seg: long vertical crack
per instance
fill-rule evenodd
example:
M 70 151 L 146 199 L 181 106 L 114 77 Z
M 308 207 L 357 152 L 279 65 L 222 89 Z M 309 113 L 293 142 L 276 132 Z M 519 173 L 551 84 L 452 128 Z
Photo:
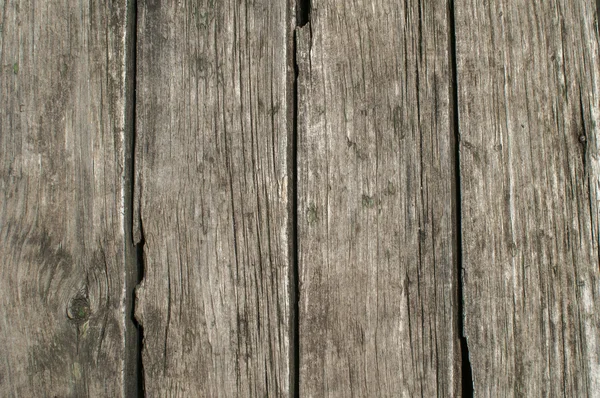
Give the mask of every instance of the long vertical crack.
M 292 181 L 291 187 L 290 204 L 291 234 L 290 234 L 292 258 L 290 263 L 291 267 L 290 278 L 290 339 L 291 343 L 290 356 L 290 373 L 291 377 L 290 388 L 290 395 L 294 397 L 299 397 L 299 376 L 300 372 L 299 353 L 299 288 L 298 282 L 299 278 L 299 263 L 298 220 L 298 168 L 297 153 L 298 147 L 297 143 L 298 139 L 298 67 L 296 61 L 296 36 L 294 31 L 292 36 L 293 40 L 291 59 L 292 58 L 294 74 L 293 78 L 292 131 L 290 158 Z
M 454 1 L 450 0 L 449 5 L 450 55 L 452 78 L 452 119 L 454 138 L 454 170 L 455 174 L 453 191 L 454 191 L 455 230 L 454 233 L 456 241 L 455 249 L 456 251 L 456 257 L 457 307 L 457 328 L 460 348 L 461 372 L 461 392 L 462 397 L 474 397 L 474 390 L 472 368 L 470 361 L 468 345 L 464 329 L 464 306 L 463 283 L 462 238 L 462 225 L 460 165 L 460 143 L 458 97 L 457 56 L 456 42 L 455 9 Z
M 290 25 L 294 30 L 290 36 L 291 40 L 288 44 L 288 50 L 292 50 L 288 58 L 293 70 L 292 95 L 291 135 L 289 156 L 290 162 L 290 172 L 292 179 L 290 190 L 290 211 L 291 229 L 290 233 L 291 249 L 290 296 L 290 339 L 291 343 L 290 356 L 290 395 L 297 398 L 300 396 L 300 365 L 299 316 L 299 254 L 298 221 L 298 138 L 299 78 L 299 67 L 297 61 L 297 44 L 296 29 L 304 26 L 310 22 L 311 12 L 311 0 L 296 0 L 295 5 L 290 3 L 294 11 L 290 17 L 294 19 Z
M 135 289 L 143 277 L 143 248 L 144 240 L 135 245 L 133 243 L 133 227 L 134 213 L 133 198 L 135 166 L 134 152 L 136 135 L 135 115 L 136 107 L 136 80 L 137 26 L 137 0 L 128 0 L 127 5 L 125 55 L 125 158 L 125 179 L 124 183 L 125 197 L 125 239 L 126 273 L 125 290 L 126 298 L 125 327 L 125 369 L 124 392 L 126 397 L 144 397 L 143 369 L 141 353 L 143 336 L 141 327 L 135 318 Z

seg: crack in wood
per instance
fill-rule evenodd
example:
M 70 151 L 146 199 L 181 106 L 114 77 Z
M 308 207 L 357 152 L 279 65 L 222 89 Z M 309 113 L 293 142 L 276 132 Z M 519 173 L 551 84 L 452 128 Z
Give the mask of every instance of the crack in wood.
M 474 391 L 473 377 L 467 338 L 464 329 L 464 310 L 463 281 L 462 242 L 461 198 L 460 167 L 460 140 L 458 98 L 457 61 L 455 16 L 454 12 L 455 8 L 454 1 L 449 1 L 449 9 L 450 51 L 452 80 L 451 84 L 452 96 L 452 112 L 454 139 L 455 173 L 454 185 L 455 184 L 453 199 L 455 203 L 455 222 L 457 289 L 457 326 L 460 350 L 461 382 L 462 397 L 474 397 Z
M 134 396 L 141 397 L 145 397 L 144 382 L 144 376 L 142 356 L 143 342 L 143 324 L 135 317 L 137 290 L 144 278 L 145 270 L 144 248 L 145 240 L 141 217 L 139 217 L 140 235 L 141 239 L 135 246 L 136 284 L 135 282 L 134 290 L 130 293 L 133 298 L 134 305 L 132 307 L 131 316 L 136 329 L 136 343 L 133 349 L 136 355 L 135 371 L 135 379 L 131 381 L 136 387 Z
M 292 348 L 290 352 L 290 395 L 294 397 L 300 397 L 300 384 L 299 319 L 299 257 L 298 226 L 298 162 L 297 158 L 298 150 L 298 111 L 299 105 L 298 92 L 299 66 L 297 60 L 297 37 L 296 30 L 310 24 L 311 12 L 311 0 L 296 0 L 295 11 L 295 28 L 292 34 L 292 62 L 293 66 L 292 109 L 292 119 L 290 161 L 290 172 L 292 176 L 291 193 L 290 197 L 291 243 L 292 256 L 290 278 L 290 337 Z
M 312 7 L 311 0 L 297 0 L 296 7 L 296 27 L 303 27 L 310 22 L 311 16 L 311 9 Z
M 296 43 L 296 33 L 294 30 L 293 35 L 293 50 L 292 54 L 294 75 L 293 80 L 293 104 L 291 148 L 291 169 L 292 179 L 290 201 L 291 236 L 292 246 L 292 255 L 290 279 L 290 314 L 291 318 L 290 323 L 291 327 L 290 329 L 292 349 L 290 351 L 290 373 L 291 377 L 290 390 L 294 397 L 299 397 L 299 327 L 298 310 L 299 292 L 298 280 L 299 276 L 298 263 L 298 211 L 297 207 L 298 199 L 298 182 L 297 173 L 298 169 L 297 156 L 298 126 L 298 82 L 299 70 L 296 57 L 297 48 Z
M 130 0 L 128 4 L 126 25 L 127 37 L 125 58 L 126 70 L 126 82 L 125 105 L 127 118 L 125 127 L 126 145 L 126 155 L 125 173 L 126 179 L 124 183 L 125 199 L 125 214 L 126 224 L 125 245 L 129 252 L 126 256 L 127 271 L 126 292 L 126 333 L 125 396 L 136 397 L 145 397 L 143 375 L 142 352 L 143 331 L 141 323 L 136 318 L 136 290 L 143 279 L 144 273 L 144 265 L 143 248 L 145 243 L 139 206 L 134 206 L 135 164 L 136 120 L 136 91 L 137 79 L 136 75 L 137 63 L 136 57 L 137 49 L 137 0 Z M 139 242 L 134 239 L 134 229 L 137 235 Z M 134 209 L 138 211 L 134 216 Z

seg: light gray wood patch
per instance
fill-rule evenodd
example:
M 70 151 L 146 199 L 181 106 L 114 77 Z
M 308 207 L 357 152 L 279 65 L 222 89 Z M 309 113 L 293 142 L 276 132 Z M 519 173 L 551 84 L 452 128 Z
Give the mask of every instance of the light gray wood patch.
M 541 2 L 460 0 L 455 3 L 458 71 L 463 248 L 464 270 L 465 330 L 470 351 L 476 396 L 600 396 L 599 269 L 598 257 L 599 143 L 600 68 L 596 9 L 593 1 L 552 0 Z
M 138 39 L 138 60 L 135 217 L 137 239 L 144 242 L 144 279 L 137 292 L 136 316 L 143 325 L 143 362 L 147 396 L 285 396 L 289 394 L 289 332 L 290 198 L 288 106 L 288 8 L 286 3 L 261 0 L 251 2 L 221 1 L 180 2 L 145 0 L 139 2 Z
M 460 394 L 460 356 L 457 337 L 456 256 L 453 227 L 454 211 L 453 192 L 454 164 L 448 3 L 393 0 L 344 2 L 312 0 L 311 23 L 297 30 L 298 94 L 298 232 L 299 248 L 300 396 L 455 396 Z
M 124 395 L 125 343 L 125 193 L 124 188 L 127 145 L 125 135 L 125 80 L 126 2 L 109 2 L 31 1 L 0 1 L 0 348 L 0 397 L 116 397 Z

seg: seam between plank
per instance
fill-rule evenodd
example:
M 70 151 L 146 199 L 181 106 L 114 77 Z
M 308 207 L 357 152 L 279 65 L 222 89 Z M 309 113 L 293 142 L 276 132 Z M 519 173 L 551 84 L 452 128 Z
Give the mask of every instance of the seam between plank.
M 292 82 L 292 103 L 290 153 L 290 173 L 292 177 L 290 200 L 290 219 L 291 259 L 290 263 L 291 267 L 289 284 L 290 288 L 290 339 L 291 343 L 289 363 L 290 377 L 290 396 L 298 398 L 300 394 L 300 351 L 299 292 L 299 247 L 298 224 L 299 203 L 298 176 L 298 148 L 299 100 L 299 66 L 297 60 L 297 39 L 296 30 L 310 23 L 311 13 L 311 0 L 296 0 L 292 0 L 288 3 L 289 15 L 289 25 L 293 30 L 291 36 L 291 41 L 288 41 L 288 49 L 291 53 L 289 57 L 293 73 Z
M 474 397 L 474 389 L 472 369 L 467 339 L 464 328 L 464 296 L 463 287 L 464 281 L 463 277 L 464 272 L 462 254 L 462 207 L 460 165 L 460 129 L 459 122 L 458 89 L 456 33 L 455 6 L 454 0 L 449 1 L 449 29 L 451 77 L 452 103 L 452 129 L 454 136 L 454 184 L 453 195 L 455 218 L 455 236 L 456 280 L 457 309 L 456 314 L 457 318 L 456 322 L 459 342 L 460 356 L 460 387 L 462 398 Z
M 135 155 L 136 137 L 136 93 L 137 79 L 136 75 L 137 65 L 137 27 L 138 7 L 137 0 L 128 0 L 127 5 L 125 51 L 125 138 L 124 150 L 125 154 L 125 179 L 124 183 L 125 199 L 125 240 L 126 260 L 125 303 L 126 307 L 125 316 L 125 354 L 124 397 L 144 397 L 143 367 L 141 354 L 143 335 L 142 327 L 135 317 L 135 290 L 143 277 L 143 249 L 144 241 L 142 232 L 141 241 L 136 244 L 133 237 L 134 224 L 141 226 L 141 220 L 134 221 L 134 216 L 139 218 L 139 214 L 134 214 Z

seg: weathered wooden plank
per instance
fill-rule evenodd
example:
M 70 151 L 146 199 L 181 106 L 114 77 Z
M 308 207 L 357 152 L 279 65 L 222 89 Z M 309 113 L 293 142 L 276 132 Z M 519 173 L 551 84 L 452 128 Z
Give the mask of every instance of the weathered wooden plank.
M 146 392 L 150 396 L 284 396 L 289 394 L 289 246 L 288 108 L 289 94 L 287 79 L 287 3 L 262 0 L 250 2 L 222 1 L 176 2 L 147 0 L 139 2 L 137 116 L 135 203 L 138 207 L 138 239 L 144 243 L 144 279 L 137 292 L 136 315 L 143 325 L 143 362 Z
M 448 6 L 446 2 L 370 0 L 346 2 L 312 1 L 311 23 L 297 30 L 298 96 L 298 232 L 299 246 L 300 396 L 460 396 L 460 354 L 458 349 L 456 285 L 457 278 L 453 226 L 453 179 L 454 175 Z
M 456 23 L 463 240 L 465 325 L 473 371 L 475 395 L 483 396 L 600 396 L 600 312 L 598 247 L 599 143 L 600 68 L 596 9 L 592 1 L 551 0 L 540 2 L 509 0 L 490 2 L 462 0 L 456 2 Z
M 123 396 L 124 390 L 126 317 L 125 310 L 125 170 L 127 145 L 125 137 L 125 80 L 126 2 L 24 1 L 0 2 L 0 223 L 0 366 L 0 397 Z

